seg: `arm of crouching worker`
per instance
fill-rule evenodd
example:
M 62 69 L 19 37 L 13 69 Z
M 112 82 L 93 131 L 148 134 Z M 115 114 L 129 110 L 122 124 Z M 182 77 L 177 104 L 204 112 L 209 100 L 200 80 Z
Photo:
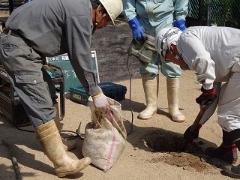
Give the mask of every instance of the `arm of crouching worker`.
M 98 109 L 103 110 L 109 110 L 109 104 L 106 96 L 102 92 L 101 88 L 97 84 L 97 75 L 96 70 L 93 69 L 91 62 L 91 51 L 90 47 L 91 45 L 92 27 L 92 23 L 91 14 L 86 13 L 85 15 L 68 17 L 66 25 L 66 36 L 68 48 L 68 53 L 71 63 L 76 74 L 81 83 L 89 94 L 89 95 L 93 97 L 93 102 Z
M 177 48 L 178 51 L 182 56 L 184 60 L 191 70 L 194 70 L 196 73 L 198 82 L 203 85 L 201 89 L 202 93 L 196 100 L 197 103 L 202 107 L 211 103 L 212 103 L 217 96 L 216 91 L 213 85 L 214 82 L 216 78 L 215 75 L 215 63 L 212 59 L 209 52 L 207 51 L 202 43 L 196 36 L 191 34 L 192 33 L 186 33 L 182 34 L 178 41 Z

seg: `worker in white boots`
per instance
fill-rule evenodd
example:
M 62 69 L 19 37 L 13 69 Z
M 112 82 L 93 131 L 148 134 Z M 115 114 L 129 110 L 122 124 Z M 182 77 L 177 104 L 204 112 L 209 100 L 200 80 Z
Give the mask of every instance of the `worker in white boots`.
M 214 82 L 223 84 L 219 95 L 217 117 L 218 115 L 218 122 L 223 131 L 222 144 L 216 148 L 207 148 L 206 153 L 211 157 L 217 158 L 232 163 L 237 161 L 237 147 L 240 148 L 240 30 L 238 29 L 227 27 L 217 27 L 197 26 L 188 28 L 185 32 L 181 32 L 178 28 L 166 28 L 158 32 L 156 39 L 156 48 L 162 56 L 164 56 L 166 60 L 180 65 L 183 69 L 187 68 L 196 71 L 197 79 L 202 86 L 201 90 L 202 94 L 195 101 L 200 105 L 200 109 L 214 102 L 217 97 L 217 92 L 214 86 Z M 240 178 L 240 165 L 236 166 L 232 165 L 224 169 L 225 174 L 234 177 Z
M 138 117 L 141 119 L 148 119 L 152 117 L 157 111 L 158 105 L 157 100 L 158 102 L 158 80 L 157 75 L 153 75 L 145 74 L 147 75 L 142 75 L 142 81 L 145 94 L 146 103 L 147 105 L 145 109 L 141 112 L 139 113 Z M 169 114 L 170 114 L 173 121 L 178 122 L 182 122 L 185 120 L 185 116 L 179 111 L 179 97 L 178 99 L 179 94 L 178 94 L 180 83 L 178 76 L 177 78 L 167 78 L 167 92 L 168 104 Z
M 92 35 L 95 30 L 106 26 L 112 20 L 113 22 L 123 9 L 122 0 L 47 0 L 35 0 L 27 3 L 14 10 L 7 20 L 4 31 L 0 35 L 0 63 L 3 64 L 9 75 L 15 90 L 18 95 L 28 117 L 31 121 L 36 131 L 37 137 L 40 141 L 44 151 L 53 164 L 55 169 L 55 173 L 59 177 L 75 174 L 85 168 L 91 163 L 91 159 L 87 157 L 80 160 L 70 157 L 65 149 L 55 122 L 56 114 L 53 102 L 50 93 L 49 87 L 43 76 L 42 68 L 45 61 L 45 57 L 55 56 L 61 54 L 68 53 L 71 63 L 76 74 L 81 83 L 92 98 L 95 106 L 101 111 L 109 111 L 109 105 L 106 96 L 102 93 L 101 89 L 97 84 L 97 75 L 91 64 L 91 39 Z
M 132 31 L 132 35 L 134 40 L 142 42 L 146 37 L 155 37 L 155 33 L 162 29 L 162 28 L 175 26 L 184 31 L 186 27 L 185 26 L 185 18 L 187 14 L 188 4 L 188 0 L 165 0 L 161 1 L 153 0 L 123 0 L 124 8 L 124 13 L 128 20 L 129 25 Z M 158 55 L 154 50 L 151 55 L 149 62 L 143 64 L 140 70 L 142 77 L 142 81 L 146 99 L 146 107 L 143 111 L 139 113 L 138 118 L 143 119 L 148 119 L 152 117 L 157 111 L 158 105 L 157 100 L 158 102 L 157 95 L 158 97 L 157 77 L 160 69 L 163 75 L 166 76 L 167 82 L 168 106 L 169 112 L 173 121 L 178 122 L 182 122 L 185 120 L 185 116 L 179 111 L 179 102 L 178 98 L 179 84 L 179 78 L 181 74 L 181 70 L 179 66 L 174 64 L 170 62 L 165 62 L 165 60 Z

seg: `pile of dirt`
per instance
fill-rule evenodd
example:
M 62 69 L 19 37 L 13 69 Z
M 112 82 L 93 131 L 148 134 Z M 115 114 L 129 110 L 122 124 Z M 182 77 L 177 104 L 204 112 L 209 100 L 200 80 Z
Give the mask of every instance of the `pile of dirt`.
M 179 153 L 173 152 L 169 153 L 166 153 L 161 156 L 160 157 L 151 159 L 149 162 L 154 163 L 160 162 L 160 161 L 173 166 L 181 167 L 185 170 L 190 171 L 194 171 L 202 173 L 215 173 L 217 172 L 217 168 L 216 167 L 209 164 L 202 158 L 195 155 L 183 152 Z
M 208 163 L 208 158 L 204 153 L 199 144 L 196 144 L 186 145 L 185 141 L 182 135 L 157 131 L 153 131 L 153 132 L 146 134 L 143 138 L 144 141 L 147 148 L 148 148 L 153 152 L 160 152 L 162 153 L 159 157 L 151 159 L 149 162 L 154 163 L 161 161 L 174 166 L 181 167 L 185 170 L 201 172 L 213 173 L 216 172 L 217 167 L 214 165 Z

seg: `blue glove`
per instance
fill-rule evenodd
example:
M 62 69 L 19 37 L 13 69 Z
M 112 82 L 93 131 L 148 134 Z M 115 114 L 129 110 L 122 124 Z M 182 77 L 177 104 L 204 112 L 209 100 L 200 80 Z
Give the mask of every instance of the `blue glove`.
M 131 26 L 132 31 L 133 39 L 137 40 L 141 40 L 144 39 L 144 34 L 142 25 L 140 24 L 137 18 L 138 17 L 134 17 L 134 18 L 128 21 L 130 28 Z
M 173 26 L 176 27 L 178 27 L 181 31 L 185 31 L 186 27 L 185 22 L 187 22 L 183 19 L 178 19 L 180 20 L 176 20 L 173 22 Z

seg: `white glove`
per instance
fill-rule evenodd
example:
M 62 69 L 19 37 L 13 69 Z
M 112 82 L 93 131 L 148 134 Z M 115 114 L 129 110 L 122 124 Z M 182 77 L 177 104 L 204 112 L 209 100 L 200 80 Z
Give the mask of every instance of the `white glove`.
M 93 104 L 95 105 L 96 109 L 98 109 L 104 112 L 108 111 L 109 109 L 110 111 L 110 105 L 106 96 L 102 93 L 99 94 L 95 96 L 93 96 Z

